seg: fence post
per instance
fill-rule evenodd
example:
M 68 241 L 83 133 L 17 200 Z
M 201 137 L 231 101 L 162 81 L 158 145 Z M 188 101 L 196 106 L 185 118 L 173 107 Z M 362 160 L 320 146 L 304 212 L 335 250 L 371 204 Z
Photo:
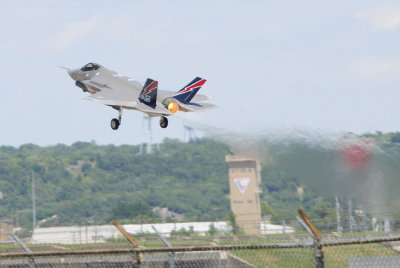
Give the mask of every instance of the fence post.
M 31 254 L 32 254 L 32 252 L 30 248 L 26 246 L 26 245 L 17 235 L 13 234 L 12 236 L 13 238 L 20 246 L 26 253 Z M 36 267 L 34 258 L 32 257 L 30 257 L 28 262 L 30 267 L 32 268 Z
M 166 238 L 158 231 L 154 225 L 152 225 L 152 228 L 160 239 L 167 247 L 171 249 L 173 248 L 172 246 Z M 168 268 L 175 268 L 175 253 L 173 252 L 169 252 L 168 255 L 169 256 L 168 261 Z
M 296 217 L 297 219 L 314 240 L 314 246 L 315 266 L 317 268 L 324 268 L 324 257 L 322 244 L 321 242 L 322 236 L 318 230 L 312 223 L 310 220 L 300 208 L 298 211 L 303 220 L 299 219 L 301 218 Z
M 120 225 L 114 220 L 113 219 L 112 223 L 120 232 L 134 247 L 135 248 L 139 248 L 139 242 L 130 234 Z M 143 257 L 141 253 L 140 252 L 136 252 L 134 257 L 134 261 L 135 261 L 134 267 L 140 268 L 143 261 Z
M 320 241 L 318 240 L 314 240 L 315 254 L 315 267 L 318 268 L 324 268 L 324 257 L 322 245 Z

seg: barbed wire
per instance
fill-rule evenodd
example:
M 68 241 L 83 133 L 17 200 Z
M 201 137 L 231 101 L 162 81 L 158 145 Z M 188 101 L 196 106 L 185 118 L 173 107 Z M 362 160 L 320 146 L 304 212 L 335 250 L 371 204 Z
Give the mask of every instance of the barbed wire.
M 110 249 L 82 250 L 60 251 L 44 252 L 22 253 L 0 253 L 0 259 L 7 258 L 26 258 L 64 256 L 98 255 L 105 255 L 109 254 L 111 255 L 126 254 L 149 253 L 183 252 L 210 251 L 221 251 L 244 250 L 271 249 L 307 248 L 313 247 L 314 243 L 310 238 L 310 241 L 286 243 L 270 243 L 253 245 L 255 244 L 232 245 L 210 246 L 190 246 L 169 248 L 163 247 L 147 248 L 143 247 L 128 249 Z M 329 247 L 349 245 L 357 245 L 377 243 L 400 242 L 400 235 L 392 235 L 394 236 L 382 237 L 383 236 L 375 237 L 341 238 L 334 240 L 323 240 L 320 244 L 324 247 Z

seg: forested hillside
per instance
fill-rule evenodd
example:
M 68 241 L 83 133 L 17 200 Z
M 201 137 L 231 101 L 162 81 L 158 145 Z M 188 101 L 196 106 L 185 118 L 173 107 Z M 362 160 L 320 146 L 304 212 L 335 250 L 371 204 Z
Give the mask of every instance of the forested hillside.
M 161 221 L 157 208 L 167 208 L 170 212 L 165 220 L 169 221 L 184 220 L 208 220 L 225 217 L 229 212 L 229 198 L 228 167 L 225 161 L 225 155 L 230 153 L 229 147 L 223 143 L 209 139 L 201 139 L 186 143 L 166 138 L 164 142 L 155 146 L 150 154 L 140 154 L 140 147 L 131 145 L 114 146 L 97 145 L 93 143 L 78 142 L 70 146 L 60 145 L 41 147 L 30 144 L 23 145 L 18 148 L 6 146 L 0 147 L 0 190 L 3 194 L 0 204 L 0 220 L 10 220 L 28 230 L 32 228 L 31 173 L 35 176 L 37 220 L 41 226 L 49 226 L 92 223 L 97 224 L 109 223 L 111 219 L 118 219 L 124 222 L 138 222 Z M 304 144 L 287 144 L 278 148 L 261 142 L 259 146 L 270 146 L 269 152 L 274 159 L 274 164 L 262 162 L 262 191 L 261 198 L 263 215 L 272 215 L 272 221 L 278 223 L 282 220 L 293 219 L 298 208 L 305 208 L 311 218 L 317 218 L 325 228 L 334 228 L 334 199 L 331 185 L 335 179 L 339 155 L 335 152 L 323 150 Z M 381 153 L 371 160 L 374 173 L 378 166 L 387 180 L 381 180 L 381 185 L 392 185 L 397 175 L 397 164 L 400 157 L 396 137 L 392 135 L 382 150 L 389 152 L 385 155 Z M 367 190 L 363 185 L 371 185 L 360 180 L 355 182 L 355 189 L 361 189 L 364 197 Z M 367 168 L 364 173 L 357 169 L 355 179 L 361 179 L 372 170 Z M 345 182 L 346 189 L 352 189 L 350 184 Z M 214 208 L 218 208 L 220 215 L 216 215 Z
M 166 140 L 150 154 L 139 155 L 139 146 L 100 146 L 93 143 L 76 143 L 71 146 L 59 145 L 42 148 L 31 144 L 15 147 L 0 147 L 0 189 L 4 195 L 0 203 L 0 211 L 1 219 L 11 219 L 28 228 L 31 223 L 31 186 L 30 173 L 35 173 L 37 221 L 56 215 L 57 219 L 44 224 L 48 225 L 82 223 L 89 220 L 99 223 L 107 222 L 114 216 L 124 217 L 124 213 L 128 213 L 125 218 L 158 218 L 158 214 L 151 211 L 152 207 L 167 207 L 170 211 L 194 218 L 208 218 L 213 207 L 217 207 L 226 212 L 229 208 L 227 166 L 223 156 L 230 152 L 226 145 L 209 140 L 205 139 L 189 143 L 184 143 L 174 140 Z M 142 208 L 141 215 L 133 214 L 130 208 Z

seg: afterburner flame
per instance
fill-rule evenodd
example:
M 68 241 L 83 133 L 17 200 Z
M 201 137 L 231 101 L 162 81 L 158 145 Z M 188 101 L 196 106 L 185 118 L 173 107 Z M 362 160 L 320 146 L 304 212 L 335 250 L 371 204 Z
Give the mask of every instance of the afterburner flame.
M 179 105 L 175 102 L 171 102 L 170 104 L 169 102 L 168 109 L 172 114 L 175 114 L 179 109 Z

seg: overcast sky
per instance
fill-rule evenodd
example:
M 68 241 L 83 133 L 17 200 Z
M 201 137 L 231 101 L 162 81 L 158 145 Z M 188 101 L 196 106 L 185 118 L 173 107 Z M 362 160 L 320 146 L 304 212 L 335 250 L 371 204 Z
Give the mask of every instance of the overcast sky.
M 183 122 L 202 127 L 204 134 L 215 128 L 233 132 L 249 133 L 272 130 L 305 128 L 331 132 L 352 131 L 358 133 L 377 130 L 397 132 L 400 128 L 400 3 L 396 1 L 179 1 L 70 1 L 0 1 L 0 51 L 1 121 L 0 144 L 16 146 L 26 143 L 45 145 L 83 141 L 95 141 L 100 144 L 136 144 L 146 141 L 142 114 L 134 111 L 124 111 L 122 126 L 117 132 L 110 129 L 109 121 L 118 115 L 115 110 L 97 103 L 84 100 L 85 95 L 58 65 L 77 68 L 91 61 L 99 63 L 110 69 L 143 82 L 149 77 L 158 80 L 160 89 L 178 90 L 198 75 L 208 80 L 200 92 L 213 96 L 212 101 L 220 107 L 216 110 L 170 117 L 168 129 L 160 129 L 157 119 L 153 119 L 153 140 L 159 141 L 166 137 L 183 138 Z

